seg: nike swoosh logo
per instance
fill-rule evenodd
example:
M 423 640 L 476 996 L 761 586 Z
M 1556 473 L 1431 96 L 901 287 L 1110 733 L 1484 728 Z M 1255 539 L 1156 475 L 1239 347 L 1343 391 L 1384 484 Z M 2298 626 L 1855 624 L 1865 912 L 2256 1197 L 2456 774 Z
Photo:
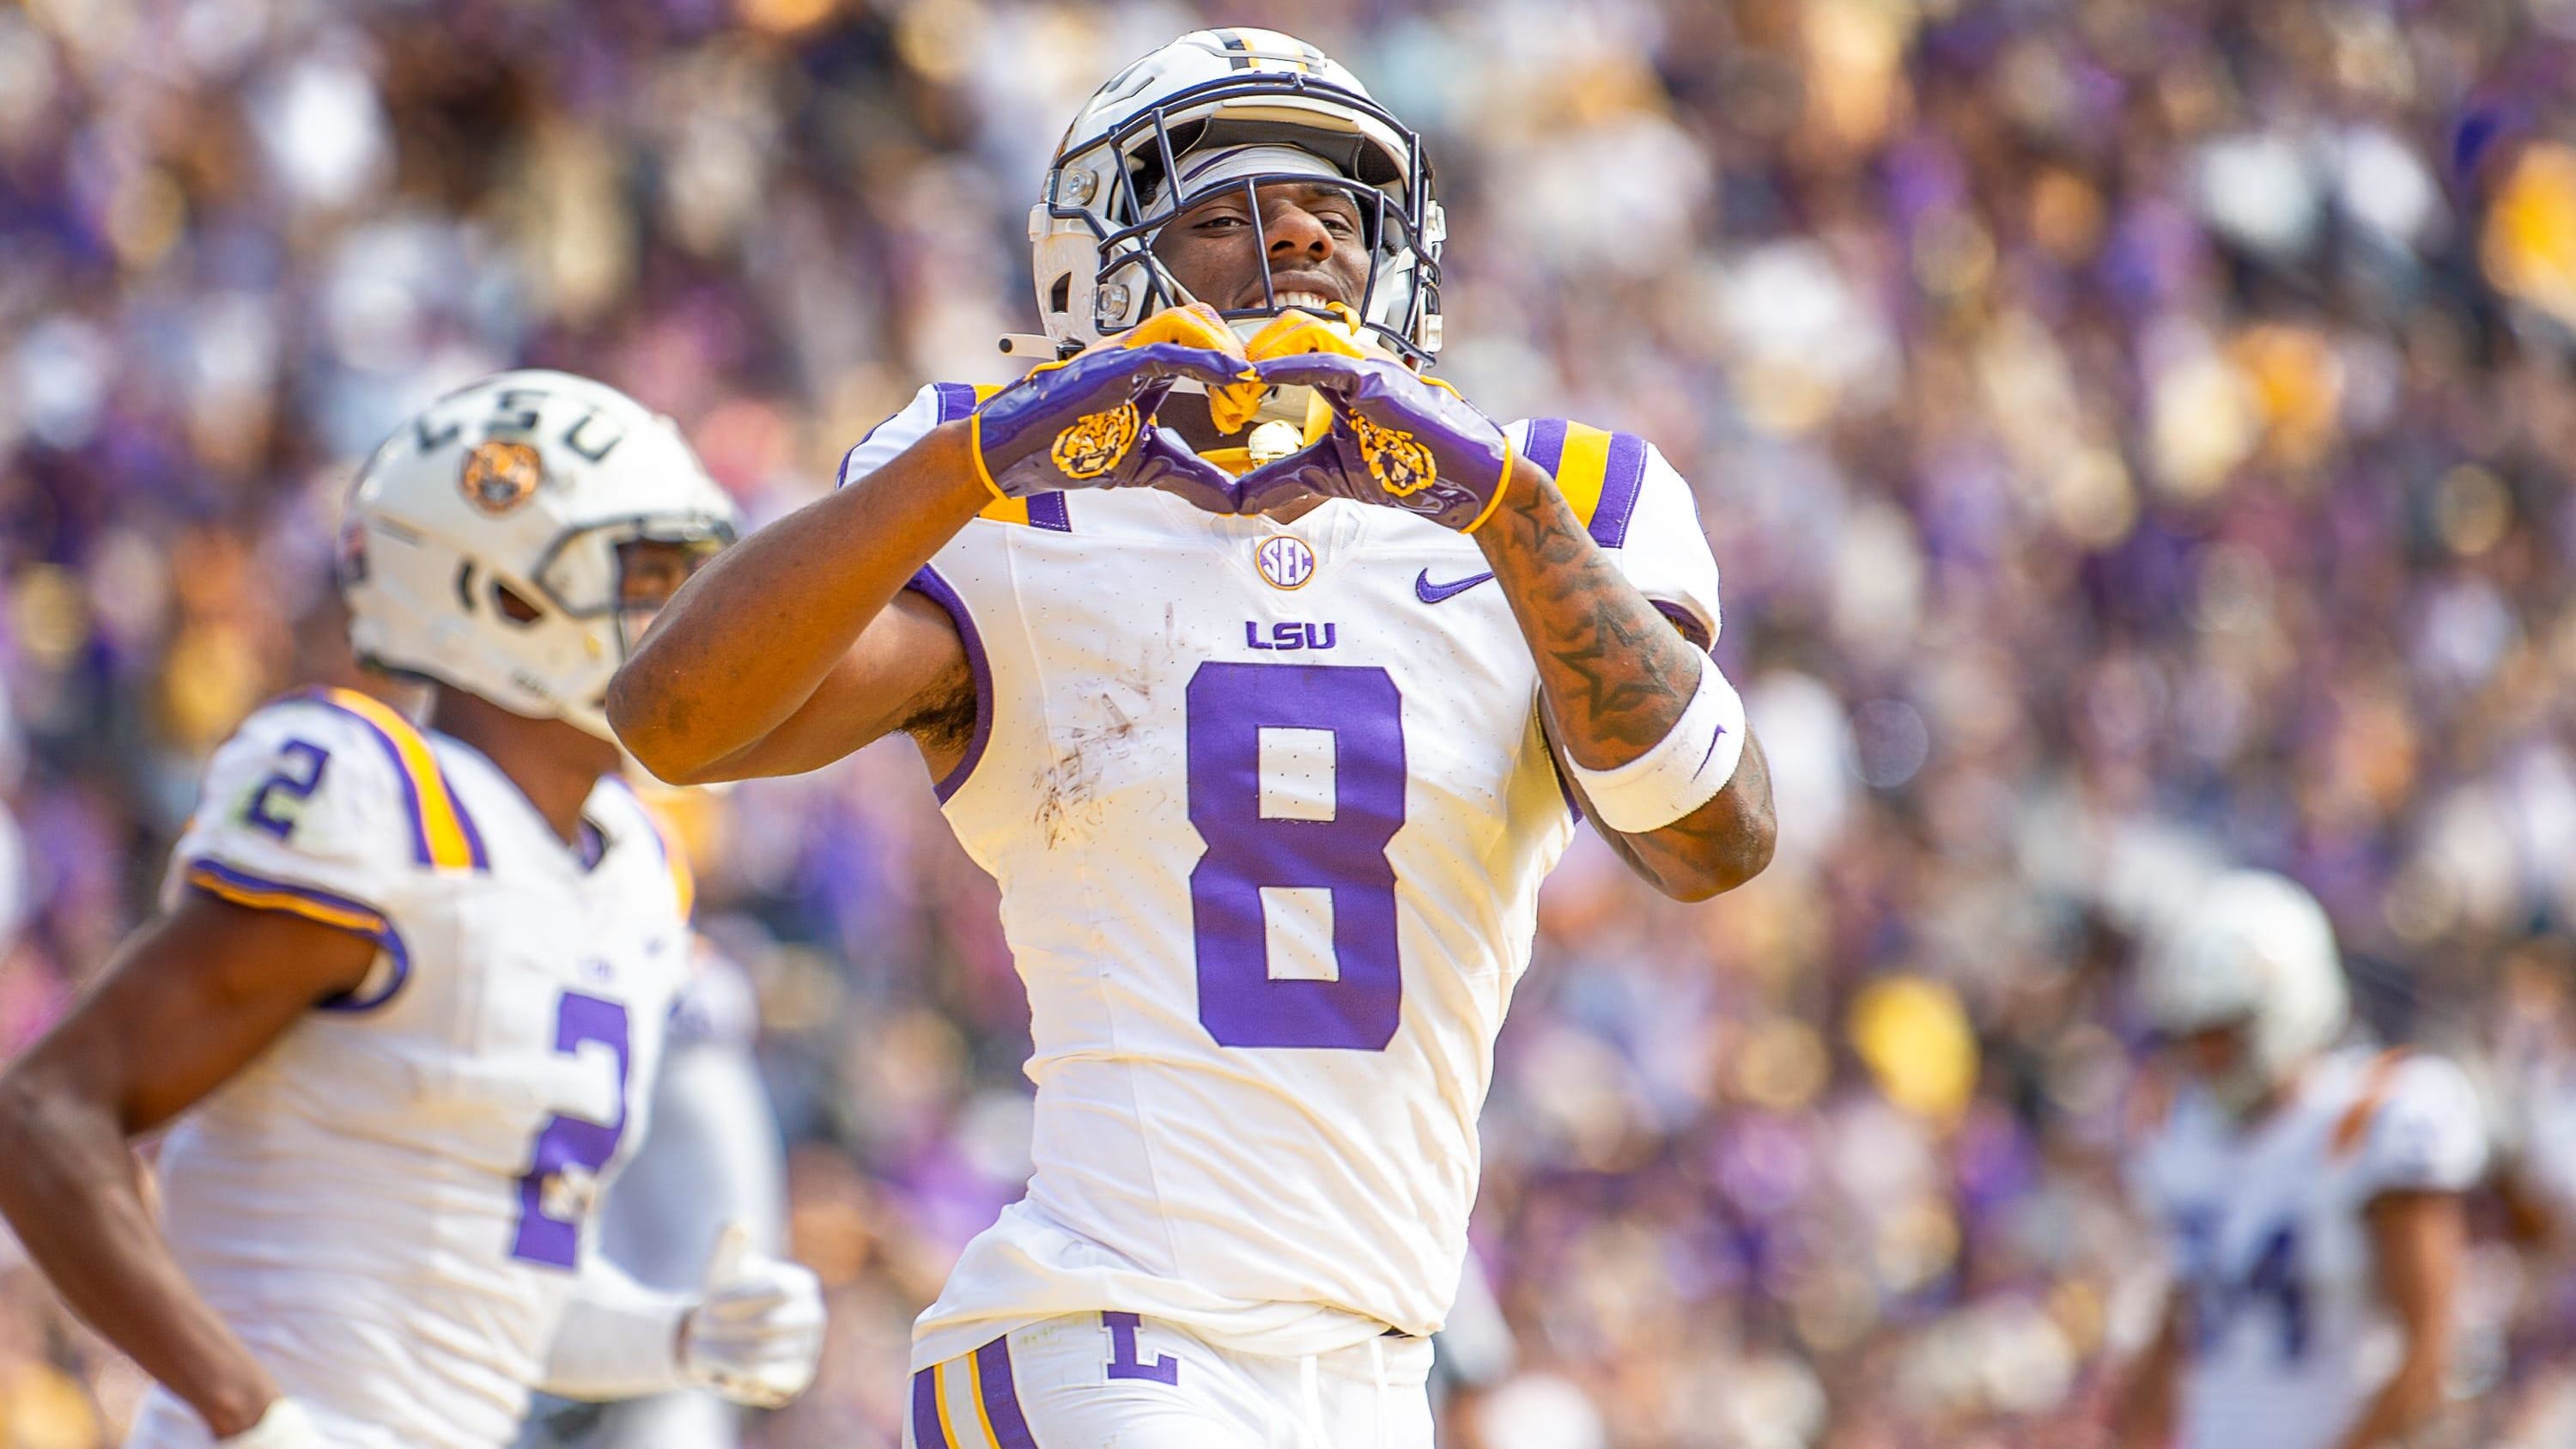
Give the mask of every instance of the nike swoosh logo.
M 1496 577 L 1491 571 L 1476 574 L 1453 582 L 1435 584 L 1429 578 L 1427 568 L 1417 575 L 1415 589 L 1418 599 L 1425 604 L 1435 604 L 1469 590 Z

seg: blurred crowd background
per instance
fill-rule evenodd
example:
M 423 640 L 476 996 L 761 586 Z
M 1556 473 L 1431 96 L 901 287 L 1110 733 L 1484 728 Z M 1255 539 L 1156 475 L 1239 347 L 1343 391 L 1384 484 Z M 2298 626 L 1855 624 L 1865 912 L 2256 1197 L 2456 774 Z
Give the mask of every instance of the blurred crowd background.
M 350 677 L 328 574 L 336 504 L 356 462 L 404 414 L 450 384 L 519 361 L 596 374 L 675 416 L 756 521 L 824 490 L 844 449 L 925 379 L 998 380 L 997 334 L 1032 324 L 1022 221 L 1064 117 L 1124 62 L 1201 23 L 1268 23 L 1325 45 L 1430 137 L 1450 215 L 1445 373 L 1495 415 L 1566 414 L 1649 434 L 1691 477 L 1727 583 L 1723 659 L 1772 755 L 1783 845 L 1765 878 L 1707 908 L 1663 904 L 1584 838 L 1547 890 L 1538 955 L 1502 1041 L 1475 1249 L 1515 1341 L 1483 1348 L 1444 1414 L 1447 1443 L 1484 1449 L 2081 1449 L 2155 1289 L 2118 1166 L 2141 1034 L 2121 992 L 2133 940 L 2217 861 L 2286 869 L 2332 908 L 2373 1029 L 2458 1054 L 2483 1081 L 2504 1160 L 2533 1167 L 2576 1070 L 2576 797 L 2572 343 L 2576 345 L 2576 3 L 2566 0 L 1499 0 L 1198 6 L 1170 0 L 9 0 L 0 6 L 0 772 L 25 866 L 0 983 L 0 1057 L 40 1032 L 149 906 L 203 755 L 246 711 L 297 680 Z M 681 800 L 708 932 L 758 988 L 761 1059 L 789 1138 L 794 1246 L 832 1285 L 836 1331 L 818 1390 L 755 1432 L 774 1448 L 895 1444 L 907 1321 L 1025 1172 L 1024 1012 L 985 881 L 949 840 L 905 742 L 813 777 Z M 2576 1276 L 2532 1229 L 2530 1173 L 2480 1208 L 2452 1444 L 2568 1444 Z M 112 1440 L 139 1386 L 0 1251 L 0 1444 L 75 1449 Z

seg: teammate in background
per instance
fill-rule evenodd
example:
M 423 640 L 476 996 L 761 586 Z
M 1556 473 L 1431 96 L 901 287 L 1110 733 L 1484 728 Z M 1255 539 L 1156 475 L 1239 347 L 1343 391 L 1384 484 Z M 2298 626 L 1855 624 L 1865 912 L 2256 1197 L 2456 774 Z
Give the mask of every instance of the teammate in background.
M 2425 1055 L 2337 1046 L 2349 1014 L 2342 967 L 2323 908 L 2295 883 L 2265 872 L 2228 873 L 2201 892 L 2143 961 L 2139 998 L 2185 1078 L 2134 1163 L 2137 1193 L 2166 1234 L 2176 1273 L 2159 1334 L 2137 1367 L 2119 1408 L 2121 1444 L 2147 1449 L 2370 1449 L 2398 1442 L 2440 1404 L 2466 1233 L 2461 1195 L 2481 1173 L 2486 1150 L 2480 1109 L 2467 1077 L 2448 1061 Z
M 641 1129 L 670 1003 L 688 965 L 687 876 L 626 784 L 599 702 L 613 670 L 660 603 L 732 534 L 731 508 L 670 425 L 609 388 L 559 373 L 516 371 L 442 398 L 380 447 L 357 482 L 343 534 L 342 581 L 360 659 L 435 684 L 428 731 L 368 696 L 340 689 L 293 695 L 257 711 L 210 760 L 198 812 L 171 861 L 164 914 L 127 940 L 96 989 L 0 1080 L 0 1210 L 71 1305 L 155 1379 L 129 1445 L 490 1449 L 512 1439 L 533 1384 L 600 1398 L 703 1383 L 770 1404 L 802 1389 L 820 1352 L 820 1294 L 803 1268 L 722 1252 L 703 1294 L 651 1293 L 607 1270 L 593 1250 L 588 1205 Z M 154 1222 L 127 1139 L 176 1121 L 159 1158 L 165 1220 Z
M 916 1331 L 909 1439 L 914 1445 L 1428 1446 L 1428 1344 L 1460 1279 L 1494 1036 L 1531 949 L 1537 887 L 1572 835 L 1577 801 L 1617 852 L 1664 892 L 1699 900 L 1758 873 L 1774 839 L 1767 779 L 1734 692 L 1705 651 L 1719 632 L 1718 577 L 1686 483 L 1645 440 L 1556 419 L 1501 426 L 1419 370 L 1438 346 L 1441 215 L 1420 141 L 1315 48 L 1273 31 L 1197 31 L 1124 69 L 1082 108 L 1032 215 L 1040 309 L 1067 358 L 997 392 L 935 383 L 851 452 L 839 491 L 751 537 L 693 579 L 611 689 L 611 718 L 645 765 L 678 782 L 803 772 L 901 729 L 919 741 L 959 840 L 1001 882 L 1003 922 L 1033 1006 L 1036 1170 L 1027 1197 L 972 1243 Z
M 747 1229 L 753 1251 L 775 1254 L 785 1238 L 786 1182 L 779 1127 L 754 1055 L 758 1020 L 753 986 L 739 967 L 701 940 L 695 969 L 674 1004 L 652 1096 L 650 1125 L 597 1209 L 599 1249 L 607 1261 L 648 1287 L 676 1292 L 694 1287 L 710 1252 L 730 1225 Z M 708 1390 L 684 1390 L 609 1403 L 570 1401 L 542 1395 L 533 1406 L 518 1449 L 730 1449 L 741 1441 L 743 1409 Z

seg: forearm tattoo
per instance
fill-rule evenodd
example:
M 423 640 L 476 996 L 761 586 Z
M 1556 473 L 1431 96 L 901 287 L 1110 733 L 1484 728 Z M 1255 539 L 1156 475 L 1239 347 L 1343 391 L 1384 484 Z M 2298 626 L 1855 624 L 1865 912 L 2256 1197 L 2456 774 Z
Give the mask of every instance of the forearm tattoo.
M 1492 555 L 1516 616 L 1533 648 L 1551 721 L 1570 756 L 1588 768 L 1609 768 L 1636 758 L 1671 731 L 1697 687 L 1700 652 L 1625 578 L 1609 555 L 1597 545 L 1559 492 L 1550 487 L 1523 507 L 1504 509 L 1492 524 L 1507 531 Z
M 1584 527 L 1557 489 L 1541 487 L 1524 507 L 1506 507 L 1488 527 L 1504 531 L 1486 549 L 1537 662 L 1549 736 L 1560 755 L 1591 768 L 1610 768 L 1637 758 L 1672 730 L 1697 687 L 1704 649 L 1636 589 Z M 1678 894 L 1694 897 L 1757 872 L 1770 855 L 1769 794 L 1766 763 L 1757 742 L 1749 739 L 1734 780 L 1701 808 L 1657 830 L 1629 836 L 1603 828 L 1599 833 L 1634 870 Z

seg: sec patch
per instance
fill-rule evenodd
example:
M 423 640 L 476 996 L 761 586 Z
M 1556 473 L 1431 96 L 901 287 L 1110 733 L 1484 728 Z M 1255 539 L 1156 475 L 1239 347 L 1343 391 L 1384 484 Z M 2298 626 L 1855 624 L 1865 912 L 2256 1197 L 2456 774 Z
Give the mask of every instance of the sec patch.
M 1283 590 L 1295 590 L 1304 586 L 1312 577 L 1317 566 L 1315 555 L 1307 544 L 1294 536 L 1282 534 L 1263 539 L 1255 547 L 1255 563 L 1266 583 Z

